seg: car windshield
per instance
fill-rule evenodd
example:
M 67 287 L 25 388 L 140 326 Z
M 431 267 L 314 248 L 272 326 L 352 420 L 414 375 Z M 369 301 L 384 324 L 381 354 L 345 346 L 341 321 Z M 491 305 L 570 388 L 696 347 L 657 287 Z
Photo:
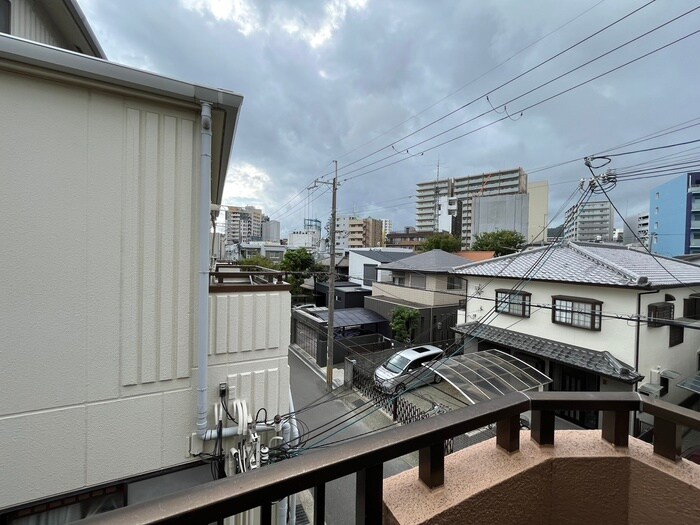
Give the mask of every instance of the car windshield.
M 409 359 L 400 355 L 401 354 L 395 354 L 386 362 L 384 366 L 390 371 L 396 373 L 402 372 L 406 366 L 409 362 Z

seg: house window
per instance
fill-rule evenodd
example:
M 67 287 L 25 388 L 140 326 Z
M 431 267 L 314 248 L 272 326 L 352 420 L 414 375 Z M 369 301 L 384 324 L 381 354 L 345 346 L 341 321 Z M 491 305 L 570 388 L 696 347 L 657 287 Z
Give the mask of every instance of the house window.
M 496 310 L 501 313 L 522 317 L 530 317 L 530 310 L 531 294 L 524 292 L 501 289 L 496 290 Z
M 669 348 L 683 343 L 684 337 L 684 328 L 681 326 L 670 326 L 669 339 Z
M 426 285 L 426 278 L 425 274 L 412 273 L 411 276 L 411 286 L 414 288 L 425 289 Z
M 10 32 L 11 5 L 9 0 L 0 0 L 0 32 L 7 33 L 9 34 Z
M 377 265 L 365 264 L 363 267 L 363 285 L 367 286 L 371 286 L 373 282 L 377 281 Z
M 392 284 L 400 286 L 404 286 L 405 284 L 405 273 L 401 272 L 392 272 Z
M 652 303 L 648 305 L 648 321 L 647 326 L 651 328 L 664 326 L 666 323 L 658 321 L 661 320 L 670 320 L 674 319 L 674 305 L 667 302 L 660 302 L 656 303 Z
M 684 300 L 683 317 L 690 319 L 700 319 L 700 294 L 692 293 L 694 294 L 690 294 L 688 298 Z
M 591 299 L 565 296 L 553 296 L 552 319 L 552 323 L 569 325 L 575 327 L 599 331 L 601 330 L 601 310 L 602 302 Z
M 456 276 L 451 275 L 447 277 L 447 290 L 461 290 L 462 288 L 462 279 Z

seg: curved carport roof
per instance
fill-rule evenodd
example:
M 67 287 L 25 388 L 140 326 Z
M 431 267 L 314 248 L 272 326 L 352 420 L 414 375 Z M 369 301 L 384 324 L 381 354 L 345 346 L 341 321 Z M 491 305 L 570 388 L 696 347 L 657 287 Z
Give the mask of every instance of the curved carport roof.
M 550 378 L 529 364 L 505 352 L 495 349 L 491 349 L 440 359 L 428 367 L 458 390 L 467 400 L 471 404 L 496 398 L 512 392 L 530 390 L 552 382 Z

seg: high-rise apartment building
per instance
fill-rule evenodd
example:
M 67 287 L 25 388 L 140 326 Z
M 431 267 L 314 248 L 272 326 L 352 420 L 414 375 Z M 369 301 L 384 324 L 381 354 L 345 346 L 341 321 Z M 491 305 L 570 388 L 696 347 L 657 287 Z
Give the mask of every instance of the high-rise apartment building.
M 229 206 L 226 213 L 226 243 L 231 244 L 244 243 L 262 240 L 262 221 L 263 215 L 261 210 L 252 206 L 239 207 L 237 206 Z
M 533 189 L 537 189 L 536 195 L 528 195 L 527 175 L 522 168 L 515 169 L 449 179 L 422 182 L 417 185 L 416 220 L 416 229 L 421 232 L 432 232 L 447 231 L 460 238 L 464 247 L 470 246 L 477 233 L 499 229 L 515 229 L 522 232 L 529 242 L 538 242 L 544 238 L 543 230 L 548 210 L 548 187 L 546 182 L 533 184 Z M 520 198 L 520 208 L 516 217 L 506 203 L 498 201 L 488 201 L 489 196 L 525 195 L 524 200 Z M 473 214 L 474 197 L 481 199 L 479 206 L 481 219 L 477 219 Z M 475 220 L 479 220 L 479 227 L 475 230 Z
M 700 172 L 692 172 L 673 179 L 651 190 L 649 216 L 649 226 L 650 248 L 653 253 L 669 256 L 700 253 Z
M 623 227 L 623 238 L 622 242 L 625 244 L 639 245 L 641 240 L 641 246 L 649 247 L 649 213 L 645 213 L 626 218 L 626 223 Z
M 393 224 L 392 220 L 386 219 L 382 219 L 382 246 L 385 246 L 387 237 L 389 233 L 393 232 Z
M 280 241 L 280 222 L 275 220 L 269 220 L 269 218 L 265 217 L 262 223 L 262 240 L 266 242 L 279 243 Z
M 590 201 L 586 203 L 573 206 L 566 211 L 563 238 L 567 240 L 580 241 L 603 242 L 612 242 L 613 238 L 613 209 L 611 203 L 607 201 Z
M 383 227 L 382 220 L 370 218 L 363 219 L 363 241 L 364 247 L 379 247 L 383 245 Z

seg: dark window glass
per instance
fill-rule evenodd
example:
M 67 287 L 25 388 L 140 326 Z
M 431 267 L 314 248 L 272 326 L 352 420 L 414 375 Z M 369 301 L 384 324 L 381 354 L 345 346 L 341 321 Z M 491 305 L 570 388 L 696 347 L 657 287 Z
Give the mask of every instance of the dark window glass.
M 553 296 L 552 318 L 552 322 L 559 324 L 563 324 L 585 329 L 598 331 L 601 330 L 602 303 L 591 299 L 565 296 Z
M 667 324 L 659 320 L 670 320 L 674 319 L 674 305 L 666 302 L 661 302 L 659 303 L 652 303 L 648 305 L 648 322 L 647 326 L 651 328 L 663 326 Z
M 530 293 L 507 290 L 496 290 L 496 310 L 501 313 L 522 317 L 530 317 L 530 301 L 531 295 Z
M 0 32 L 6 33 L 10 33 L 10 22 L 11 8 L 9 0 L 0 0 Z
M 669 348 L 683 343 L 684 337 L 684 328 L 681 326 L 670 326 L 669 339 Z

